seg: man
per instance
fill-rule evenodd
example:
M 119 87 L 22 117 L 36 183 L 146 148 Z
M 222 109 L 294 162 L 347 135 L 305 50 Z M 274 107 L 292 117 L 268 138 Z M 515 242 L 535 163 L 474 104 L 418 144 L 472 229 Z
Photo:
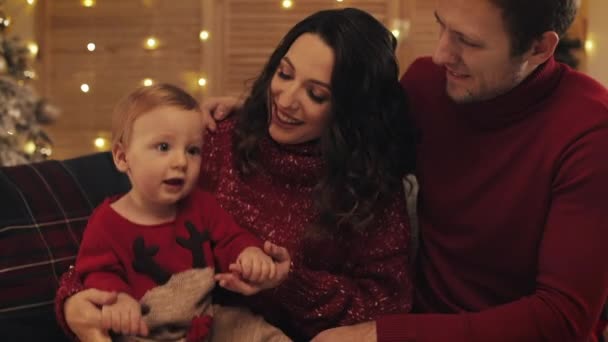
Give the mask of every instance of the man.
M 605 246 L 608 237 L 608 91 L 590 78 L 554 61 L 553 53 L 560 37 L 573 21 L 576 0 L 438 0 L 435 14 L 441 32 L 433 57 L 416 60 L 401 79 L 421 134 L 418 163 L 421 248 L 418 258 L 417 311 L 428 314 L 414 313 L 380 317 L 374 322 L 327 330 L 316 337 L 314 341 L 546 341 L 588 341 L 608 293 L 608 250 Z

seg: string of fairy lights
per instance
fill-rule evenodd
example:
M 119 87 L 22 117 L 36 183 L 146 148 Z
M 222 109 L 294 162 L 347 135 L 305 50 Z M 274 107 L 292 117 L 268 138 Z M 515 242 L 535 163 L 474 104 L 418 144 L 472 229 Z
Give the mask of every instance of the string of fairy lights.
M 399 39 L 401 35 L 406 37 L 410 29 L 410 20 L 394 20 L 391 31 L 395 37 Z M 142 38 L 142 48 L 149 50 L 155 50 L 162 44 L 157 36 L 148 36 Z M 96 149 L 101 150 L 107 150 L 109 147 L 109 141 L 108 134 L 104 132 L 95 137 L 93 143 Z M 284 10 L 289 10 L 295 7 L 297 1 L 293 0 L 276 0 Z M 586 53 L 591 54 L 594 52 L 595 46 L 594 42 L 589 35 L 583 45 Z M 199 40 L 204 43 L 209 40 L 212 33 L 205 29 L 201 29 L 199 33 Z M 36 42 L 32 41 L 26 44 L 32 56 L 37 56 L 39 48 Z M 79 0 L 83 7 L 91 8 L 97 6 L 97 0 Z M 202 88 L 208 86 L 208 80 L 202 76 L 196 79 L 197 85 Z M 152 86 L 155 82 L 154 78 L 146 77 L 140 81 L 143 86 Z M 91 41 L 86 44 L 86 49 L 93 54 L 97 48 L 96 42 Z M 83 93 L 88 93 L 92 91 L 91 86 L 87 83 L 82 83 L 79 90 Z M 37 0 L 26 0 L 28 5 L 34 6 Z M 334 0 L 338 3 L 347 3 L 349 0 Z M 33 79 L 36 75 L 32 70 L 32 77 Z

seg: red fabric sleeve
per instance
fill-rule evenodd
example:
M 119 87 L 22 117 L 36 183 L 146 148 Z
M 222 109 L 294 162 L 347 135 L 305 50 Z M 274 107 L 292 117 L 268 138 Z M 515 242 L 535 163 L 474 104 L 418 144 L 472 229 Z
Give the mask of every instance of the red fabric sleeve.
M 78 341 L 78 339 L 74 333 L 70 329 L 67 324 L 64 313 L 64 304 L 67 299 L 73 295 L 85 289 L 73 266 L 70 269 L 61 276 L 59 283 L 59 287 L 56 293 L 54 307 L 55 305 L 55 313 L 57 321 L 60 327 L 69 339 L 73 341 Z
M 321 331 L 332 327 L 352 324 L 372 320 L 382 314 L 402 312 L 410 312 L 412 304 L 412 290 L 413 286 L 409 264 L 409 226 L 402 192 L 396 199 L 381 212 L 376 213 L 376 220 L 371 227 L 378 230 L 368 234 L 362 234 L 356 237 L 348 249 L 349 253 L 349 264 L 341 274 L 314 270 L 302 265 L 295 264 L 286 280 L 274 290 L 274 294 L 280 303 L 289 309 L 291 325 L 313 337 Z
M 237 225 L 233 218 L 220 206 L 211 194 L 200 191 L 197 193 L 202 197 L 201 202 L 204 205 L 201 209 L 210 234 L 214 247 L 213 253 L 221 273 L 226 271 L 231 263 L 234 263 L 241 252 L 247 247 L 252 246 L 262 248 L 263 244 L 261 240 L 251 233 Z
M 82 277 L 85 288 L 94 288 L 106 291 L 124 292 L 132 295 L 131 287 L 125 282 L 127 275 L 118 257 L 114 252 L 112 247 L 112 243 L 105 233 L 104 226 L 103 217 L 94 213 L 91 217 L 83 235 L 83 236 L 75 266 L 77 274 Z
M 608 249 L 605 244 L 608 239 L 608 202 L 605 197 L 608 192 L 608 159 L 605 154 L 608 149 L 608 127 L 600 127 L 582 136 L 564 152 L 552 185 L 552 201 L 538 253 L 538 268 L 535 291 L 530 295 L 512 302 L 476 313 L 387 316 L 377 320 L 378 339 L 382 342 L 395 341 L 407 341 L 426 342 L 447 340 L 451 341 L 536 342 L 544 341 L 559 342 L 586 341 L 592 333 L 608 294 Z

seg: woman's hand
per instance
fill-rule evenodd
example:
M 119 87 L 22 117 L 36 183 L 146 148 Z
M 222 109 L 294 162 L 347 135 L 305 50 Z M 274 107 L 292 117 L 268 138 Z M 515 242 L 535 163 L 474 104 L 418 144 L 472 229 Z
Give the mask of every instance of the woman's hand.
M 376 327 L 375 321 L 371 321 L 348 326 L 344 326 L 325 330 L 320 333 L 311 340 L 311 342 L 322 342 L 341 341 L 364 342 L 377 342 Z
M 77 293 L 67 299 L 64 304 L 64 310 L 66 322 L 71 331 L 83 342 L 94 341 L 111 341 L 106 331 L 102 329 L 101 306 L 111 304 L 115 302 L 117 298 L 117 294 L 112 292 L 108 292 L 95 289 L 88 289 Z
M 227 96 L 223 97 L 211 97 L 202 102 L 201 106 L 201 110 L 203 115 L 203 122 L 206 127 L 211 131 L 215 131 L 216 127 L 216 120 L 220 121 L 226 118 L 230 112 L 242 106 L 242 101 L 234 97 Z

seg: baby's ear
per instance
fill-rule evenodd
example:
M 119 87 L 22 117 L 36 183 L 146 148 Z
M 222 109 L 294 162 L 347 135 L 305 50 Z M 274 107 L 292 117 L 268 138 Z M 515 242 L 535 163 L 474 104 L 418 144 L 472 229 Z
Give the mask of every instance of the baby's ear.
M 118 142 L 114 144 L 112 148 L 112 152 L 113 160 L 117 169 L 118 170 L 124 173 L 128 172 L 128 164 L 126 158 L 126 149 L 124 145 L 120 142 Z

